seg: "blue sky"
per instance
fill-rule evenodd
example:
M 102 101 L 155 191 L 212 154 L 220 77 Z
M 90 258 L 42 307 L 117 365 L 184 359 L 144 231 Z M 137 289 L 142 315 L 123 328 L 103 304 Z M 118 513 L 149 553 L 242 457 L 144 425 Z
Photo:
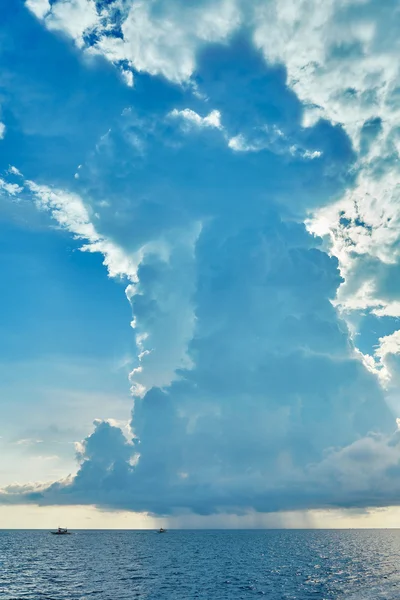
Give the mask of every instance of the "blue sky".
M 356 1 L 300 2 L 256 0 L 251 6 L 239 0 L 163 1 L 26 0 L 25 4 L 11 2 L 3 12 L 0 90 L 0 209 L 2 278 L 0 355 L 2 414 L 0 484 L 2 505 L 87 506 L 174 518 L 193 514 L 193 519 L 327 509 L 367 511 L 398 504 L 400 455 L 397 419 L 399 415 L 400 215 L 397 178 L 400 146 L 398 115 L 398 12 L 394 2 Z

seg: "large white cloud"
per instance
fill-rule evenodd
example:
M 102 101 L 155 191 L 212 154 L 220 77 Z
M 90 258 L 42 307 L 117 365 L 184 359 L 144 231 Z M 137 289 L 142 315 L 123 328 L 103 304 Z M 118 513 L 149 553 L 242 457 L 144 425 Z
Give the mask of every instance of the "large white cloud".
M 133 110 L 127 111 L 79 171 L 80 194 L 23 181 L 26 190 L 41 208 L 49 211 L 60 225 L 87 242 L 87 249 L 104 253 L 111 275 L 126 275 L 139 356 L 131 377 L 135 403 L 131 426 L 134 436 L 130 444 L 117 427 L 100 422 L 79 448 L 80 469 L 75 479 L 28 490 L 6 489 L 1 500 L 11 502 L 23 499 L 48 503 L 90 503 L 163 513 L 190 509 L 199 512 L 290 509 L 328 504 L 330 489 L 326 480 L 316 493 L 318 467 L 323 473 L 327 451 L 338 452 L 377 431 L 385 441 L 396 422 L 387 408 L 377 378 L 364 367 L 349 338 L 348 329 L 331 304 L 341 280 L 336 259 L 327 255 L 294 214 L 305 214 L 307 202 L 328 202 L 343 189 L 342 174 L 352 165 L 352 154 L 337 162 L 325 138 L 344 139 L 335 127 L 314 125 L 305 132 L 298 120 L 293 97 L 278 77 L 268 85 L 271 96 L 278 87 L 284 129 L 291 130 L 290 140 L 284 134 L 279 145 L 255 152 L 240 152 L 230 147 L 232 115 L 239 109 L 233 102 L 219 118 L 220 127 L 210 126 L 184 109 L 143 118 Z M 311 161 L 289 151 L 293 140 L 306 148 L 307 136 L 316 144 L 325 143 L 325 151 Z M 260 111 L 256 105 L 242 126 L 249 137 Z M 351 504 L 354 494 L 343 488 L 337 503 Z M 365 493 L 364 505 L 375 504 L 373 493 Z M 255 69 L 259 64 L 251 52 L 246 60 Z M 187 114 L 195 126 L 181 128 Z M 325 185 L 327 169 L 332 172 L 329 185 Z M 222 49 L 224 59 L 232 50 Z M 121 168 L 121 138 L 124 162 Z
M 26 4 L 35 15 L 44 20 L 47 28 L 62 31 L 71 36 L 79 47 L 85 47 L 85 34 L 96 33 L 95 43 L 87 42 L 89 52 L 102 54 L 112 62 L 125 61 L 138 72 L 142 71 L 155 75 L 162 75 L 175 82 L 183 82 L 190 78 L 196 67 L 196 54 L 199 48 L 206 43 L 224 41 L 240 23 L 240 12 L 234 0 L 220 0 L 216 2 L 209 0 L 205 3 L 169 2 L 160 2 L 156 0 L 124 3 L 118 0 L 109 4 L 105 3 L 97 9 L 94 0 L 59 0 L 50 6 L 42 0 L 29 0 Z
M 54 2 L 51 7 L 31 0 L 26 5 L 50 28 L 68 33 L 85 52 L 98 53 L 127 70 L 159 75 L 192 88 L 196 106 L 171 106 L 165 114 L 143 116 L 139 109 L 126 111 L 79 172 L 82 195 L 25 181 L 25 185 L 40 207 L 50 211 L 59 224 L 87 242 L 86 250 L 103 252 L 110 276 L 126 276 L 139 355 L 131 380 L 136 399 L 132 427 L 136 435 L 132 445 L 109 424 L 99 424 L 83 445 L 78 478 L 40 491 L 42 502 L 91 502 L 157 512 L 182 508 L 198 511 L 289 508 L 329 505 L 329 498 L 341 505 L 362 504 L 367 506 L 391 501 L 397 492 L 396 482 L 387 475 L 396 471 L 399 460 L 397 437 L 389 434 L 394 421 L 386 407 L 377 374 L 385 384 L 394 383 L 398 336 L 382 339 L 374 359 L 360 357 L 333 303 L 344 312 L 372 310 L 378 315 L 398 314 L 398 297 L 387 285 L 387 271 L 398 264 L 397 139 L 397 20 L 374 1 L 331 1 L 217 2 L 117 2 L 99 6 L 88 0 Z M 247 49 L 230 56 L 227 38 L 243 27 L 249 30 L 253 45 L 263 53 L 264 64 Z M 308 231 L 325 236 L 331 258 L 299 221 L 307 219 Z M 205 65 L 203 52 L 211 42 L 223 42 Z M 269 70 L 271 65 L 285 65 L 289 90 L 279 69 Z M 384 483 L 381 497 L 374 495 L 377 481 Z M 373 473 L 365 469 L 372 455 Z
M 315 215 L 311 228 L 319 234 L 329 235 L 331 242 L 331 250 L 339 259 L 345 282 L 338 294 L 338 301 L 345 311 L 371 309 L 379 315 L 400 315 L 398 300 L 385 298 L 380 287 L 380 275 L 387 265 L 398 264 L 399 218 L 399 196 L 398 181 L 399 143 L 398 139 L 399 113 L 398 91 L 400 79 L 397 58 L 400 50 L 398 36 L 399 16 L 392 1 L 384 4 L 374 1 L 339 0 L 329 2 L 307 1 L 295 3 L 281 0 L 258 7 L 260 17 L 255 32 L 255 42 L 263 49 L 267 60 L 282 62 L 288 70 L 289 83 L 307 108 L 304 118 L 307 124 L 322 116 L 342 124 L 350 136 L 358 153 L 358 183 L 337 205 L 322 210 Z
M 83 47 L 83 35 L 87 32 L 89 32 L 99 25 L 99 19 L 94 0 L 59 0 L 58 2 L 50 4 L 47 0 L 27 0 L 26 5 L 38 18 L 45 20 L 47 27 L 51 30 L 61 31 L 72 37 L 75 42 L 79 47 Z
M 332 211 L 317 213 L 311 230 L 327 233 L 332 243 L 332 252 L 338 256 L 347 283 L 339 292 L 339 301 L 344 310 L 373 309 L 377 314 L 399 316 L 400 304 L 396 299 L 386 299 L 379 288 L 379 277 L 371 267 L 368 280 L 358 274 L 366 259 L 377 259 L 382 264 L 379 271 L 396 260 L 394 253 L 398 243 L 399 200 L 397 184 L 399 155 L 399 71 L 397 58 L 400 44 L 397 34 L 399 19 L 396 3 L 373 0 L 300 0 L 294 4 L 291 0 L 258 1 L 250 4 L 236 0 L 221 0 L 217 2 L 165 2 L 161 0 L 149 2 L 114 3 L 102 5 L 96 11 L 92 0 L 57 1 L 48 11 L 42 1 L 30 0 L 27 6 L 52 29 L 56 27 L 72 36 L 78 45 L 85 46 L 88 51 L 100 53 L 116 64 L 121 62 L 124 74 L 128 65 L 138 71 L 162 75 L 175 82 L 189 81 L 196 72 L 198 53 L 209 42 L 222 42 L 241 28 L 247 28 L 268 62 L 283 64 L 287 70 L 289 84 L 306 107 L 304 123 L 311 123 L 322 116 L 344 126 L 359 154 L 359 183 Z M 235 150 L 257 150 L 265 146 L 234 136 L 230 142 Z M 96 30 L 94 39 L 86 42 L 83 33 Z

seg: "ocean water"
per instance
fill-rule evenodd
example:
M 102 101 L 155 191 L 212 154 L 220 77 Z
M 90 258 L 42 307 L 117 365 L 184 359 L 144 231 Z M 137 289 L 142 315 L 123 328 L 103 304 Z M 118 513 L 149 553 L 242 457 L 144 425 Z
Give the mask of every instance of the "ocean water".
M 53 536 L 43 531 L 0 531 L 0 599 L 5 600 L 85 600 L 180 599 L 230 600 L 263 597 L 273 600 L 339 599 L 354 600 L 400 599 L 400 530 L 294 531 L 178 531 L 174 530 L 162 535 L 148 531 L 79 531 L 69 536 Z

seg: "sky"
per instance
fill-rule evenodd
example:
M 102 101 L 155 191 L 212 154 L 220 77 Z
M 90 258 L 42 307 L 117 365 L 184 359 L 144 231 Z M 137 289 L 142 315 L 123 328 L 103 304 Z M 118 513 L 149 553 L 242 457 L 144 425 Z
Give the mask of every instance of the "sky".
M 400 500 L 400 183 L 400 75 L 398 66 L 400 11 L 396 0 L 174 0 L 11 0 L 2 10 L 0 29 L 0 248 L 2 291 L 0 298 L 0 527 L 50 527 L 52 520 L 67 520 L 70 527 L 261 527 L 395 526 Z

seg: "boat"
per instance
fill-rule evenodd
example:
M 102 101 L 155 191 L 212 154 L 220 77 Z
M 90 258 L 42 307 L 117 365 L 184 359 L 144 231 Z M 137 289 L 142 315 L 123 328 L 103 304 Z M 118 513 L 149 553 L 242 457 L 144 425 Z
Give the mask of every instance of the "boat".
M 161 527 L 158 531 L 158 533 L 164 533 L 167 531 Z
M 50 533 L 54 535 L 70 535 L 70 533 L 66 528 L 62 528 L 58 527 L 57 531 L 51 531 Z

